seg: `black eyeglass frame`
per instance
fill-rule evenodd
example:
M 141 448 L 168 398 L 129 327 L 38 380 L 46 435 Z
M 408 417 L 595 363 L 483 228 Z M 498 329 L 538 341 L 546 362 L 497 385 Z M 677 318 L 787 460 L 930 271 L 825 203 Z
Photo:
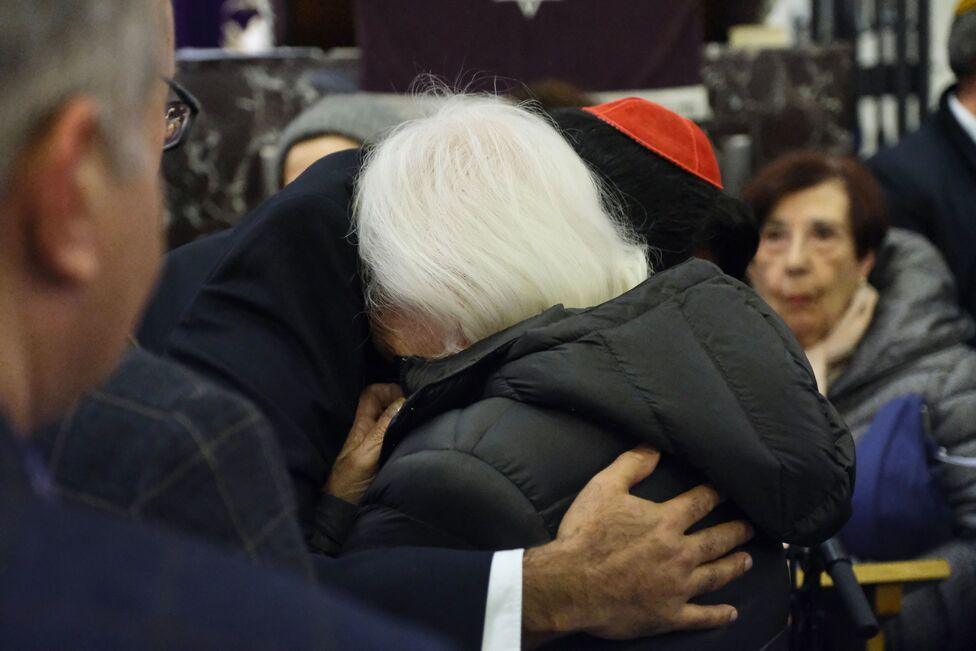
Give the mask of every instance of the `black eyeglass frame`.
M 186 105 L 189 110 L 185 123 L 179 135 L 174 141 L 164 144 L 163 151 L 170 151 L 179 147 L 184 144 L 192 128 L 194 121 L 201 111 L 201 104 L 197 98 L 184 87 L 173 79 L 165 77 L 162 79 L 177 97 L 182 104 Z M 173 103 L 167 102 L 167 110 Z

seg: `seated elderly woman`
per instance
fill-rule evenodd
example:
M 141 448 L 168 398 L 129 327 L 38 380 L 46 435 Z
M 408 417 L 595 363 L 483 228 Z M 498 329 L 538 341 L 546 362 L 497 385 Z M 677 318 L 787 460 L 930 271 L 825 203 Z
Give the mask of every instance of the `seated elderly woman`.
M 937 251 L 922 237 L 896 229 L 888 231 L 883 196 L 871 175 L 858 161 L 802 152 L 784 157 L 760 171 L 743 193 L 762 225 L 760 247 L 749 273 L 755 288 L 784 319 L 808 354 L 822 392 L 827 395 L 853 430 L 859 456 L 853 518 L 841 535 L 852 554 L 878 559 L 903 558 L 923 554 L 950 560 L 952 578 L 906 595 L 901 614 L 888 624 L 888 638 L 900 649 L 974 649 L 972 596 L 976 583 L 976 466 L 966 455 L 976 455 L 976 353 L 964 343 L 973 336 L 973 323 L 958 306 L 953 279 Z M 942 450 L 937 461 L 926 448 L 929 435 Z M 886 450 L 898 450 L 897 456 L 886 456 Z
M 654 648 L 760 648 L 780 633 L 786 624 L 789 586 L 780 541 L 813 544 L 833 534 L 848 516 L 853 464 L 851 435 L 817 389 L 801 350 L 783 324 L 752 291 L 704 261 L 693 260 L 651 277 L 645 247 L 605 204 L 594 176 L 550 124 L 533 113 L 492 98 L 454 97 L 430 117 L 404 124 L 369 153 L 357 186 L 353 217 L 366 281 L 367 307 L 379 345 L 401 360 L 401 381 L 407 401 L 387 431 L 382 467 L 364 498 L 343 552 L 400 545 L 498 549 L 532 546 L 554 538 L 574 496 L 606 463 L 638 442 L 663 451 L 657 471 L 633 489 L 637 496 L 661 502 L 708 480 L 729 500 L 705 522 L 714 523 L 746 516 L 759 534 L 745 548 L 755 565 L 746 577 L 709 597 L 739 608 L 739 620 L 727 629 L 655 638 Z M 568 640 L 573 649 L 602 643 L 590 638 Z

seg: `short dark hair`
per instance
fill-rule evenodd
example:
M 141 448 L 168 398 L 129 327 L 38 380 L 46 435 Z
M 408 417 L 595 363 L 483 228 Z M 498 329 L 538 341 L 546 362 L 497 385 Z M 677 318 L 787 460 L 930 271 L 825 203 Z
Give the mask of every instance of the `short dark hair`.
M 956 17 L 953 22 L 950 33 L 948 46 L 950 66 L 959 81 L 967 80 L 971 78 L 976 78 L 976 9 L 972 9 Z
M 592 105 L 598 103 L 585 92 L 573 84 L 557 79 L 548 78 L 524 85 L 516 85 L 508 92 L 508 96 L 516 102 L 532 102 L 543 111 L 551 111 L 558 108 L 578 108 Z
M 653 265 L 657 271 L 669 268 L 704 250 L 727 275 L 742 279 L 759 243 L 758 225 L 747 205 L 651 151 L 597 117 L 578 109 L 558 109 L 551 112 L 552 118 L 579 155 L 600 178 L 621 203 L 626 217 L 634 229 L 650 246 Z
M 834 180 L 843 181 L 850 203 L 850 222 L 858 258 L 862 259 L 881 245 L 889 227 L 889 223 L 883 191 L 867 167 L 855 158 L 831 155 L 808 151 L 800 151 L 787 154 L 773 161 L 760 170 L 743 190 L 743 198 L 752 208 L 760 226 L 764 224 L 773 208 L 786 196 Z

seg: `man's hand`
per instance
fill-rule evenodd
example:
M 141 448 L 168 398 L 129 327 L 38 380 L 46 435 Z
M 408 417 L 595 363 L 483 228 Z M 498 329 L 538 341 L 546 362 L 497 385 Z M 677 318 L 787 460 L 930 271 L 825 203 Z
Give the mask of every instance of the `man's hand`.
M 324 488 L 325 492 L 354 505 L 358 505 L 377 473 L 380 454 L 386 430 L 404 402 L 402 389 L 394 384 L 375 384 L 367 387 L 361 394 L 353 426 L 337 458 Z
M 749 570 L 753 562 L 747 553 L 725 554 L 748 541 L 754 534 L 749 524 L 737 520 L 687 535 L 686 531 L 723 501 L 712 487 L 699 486 L 661 505 L 630 495 L 630 489 L 652 473 L 661 457 L 658 452 L 643 446 L 620 456 L 613 464 L 593 478 L 581 492 L 562 521 L 556 541 L 525 553 L 523 577 L 523 638 L 528 646 L 551 638 L 582 631 L 608 639 L 625 639 L 659 634 L 675 630 L 713 628 L 729 624 L 738 617 L 732 605 L 700 606 L 687 603 L 694 597 L 720 588 Z

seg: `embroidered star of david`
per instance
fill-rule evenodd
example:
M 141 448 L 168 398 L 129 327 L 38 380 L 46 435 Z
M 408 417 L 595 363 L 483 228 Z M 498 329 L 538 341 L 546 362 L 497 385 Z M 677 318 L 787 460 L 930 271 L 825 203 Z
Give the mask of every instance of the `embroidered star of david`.
M 528 19 L 532 19 L 538 12 L 543 2 L 550 1 L 561 1 L 559 0 L 493 0 L 496 2 L 517 2 L 522 13 Z

